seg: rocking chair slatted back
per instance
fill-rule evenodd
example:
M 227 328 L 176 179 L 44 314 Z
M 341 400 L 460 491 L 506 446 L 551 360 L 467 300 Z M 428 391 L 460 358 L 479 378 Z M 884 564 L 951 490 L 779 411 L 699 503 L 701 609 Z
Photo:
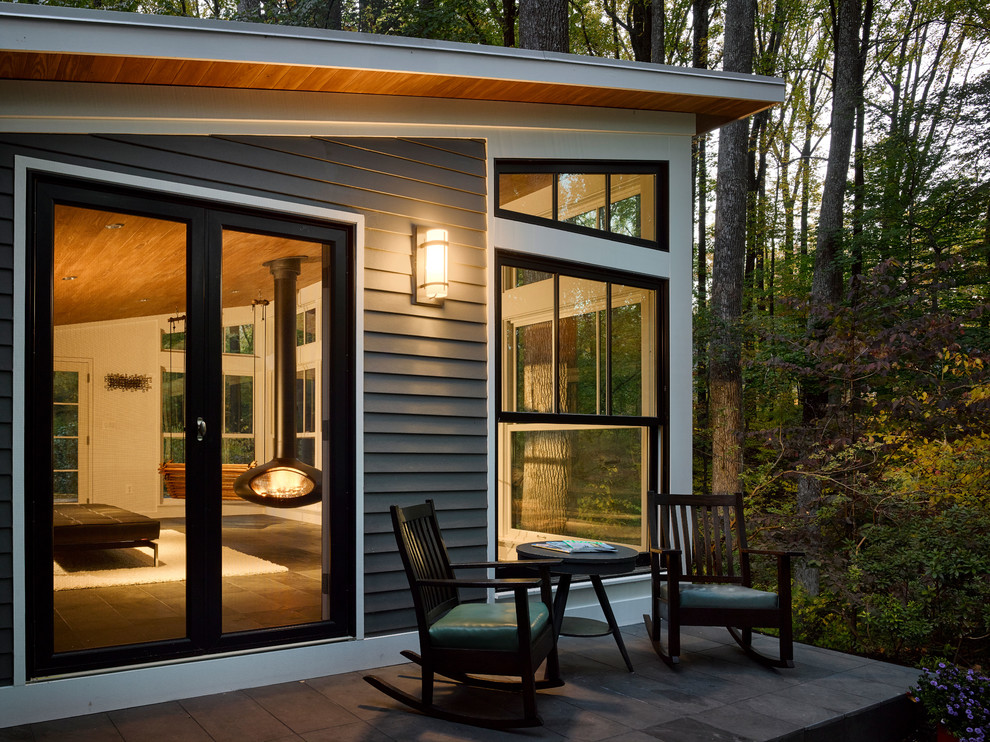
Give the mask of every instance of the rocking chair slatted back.
M 791 614 L 791 559 L 802 554 L 775 550 L 750 550 L 747 545 L 742 493 L 720 495 L 672 495 L 650 491 L 648 495 L 648 519 L 650 534 L 650 562 L 652 582 L 651 613 L 644 618 L 649 638 L 657 654 L 672 668 L 679 663 L 681 626 L 724 626 L 747 655 L 769 667 L 793 667 L 793 644 Z M 752 587 L 750 568 L 751 557 L 776 560 L 776 587 L 773 591 Z M 753 646 L 753 628 L 768 628 L 778 630 L 779 657 L 765 656 Z M 662 625 L 667 627 L 667 647 L 662 640 Z
M 747 547 L 744 530 L 736 527 L 742 520 L 742 495 L 679 495 L 657 494 L 653 506 L 658 508 L 659 544 L 651 534 L 651 542 L 662 549 L 676 549 L 682 552 L 682 581 L 701 583 L 749 583 L 749 561 L 738 551 Z
M 421 505 L 392 511 L 394 528 L 402 539 L 405 548 L 402 552 L 405 569 L 415 580 L 454 579 L 448 553 L 437 524 L 432 501 Z M 420 625 L 431 625 L 435 620 L 458 604 L 458 595 L 455 587 L 413 584 L 412 591 L 415 608 Z

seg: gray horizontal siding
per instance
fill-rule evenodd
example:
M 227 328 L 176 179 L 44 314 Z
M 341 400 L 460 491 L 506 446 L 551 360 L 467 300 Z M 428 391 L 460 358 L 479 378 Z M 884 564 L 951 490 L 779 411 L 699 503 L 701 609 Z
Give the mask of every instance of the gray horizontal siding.
M 10 404 L 12 349 L 9 342 L 12 299 L 12 166 L 14 153 L 239 193 L 357 212 L 365 217 L 365 398 L 364 503 L 367 538 L 365 559 L 366 631 L 371 634 L 412 627 L 415 620 L 388 519 L 388 505 L 436 500 L 454 559 L 483 559 L 487 540 L 486 301 L 486 153 L 484 143 L 476 140 L 226 136 L 212 137 L 117 135 L 3 135 L 0 139 L 0 454 L 0 683 L 11 681 L 12 649 L 8 618 L 11 612 Z M 443 307 L 413 305 L 413 237 L 416 225 L 444 226 L 450 239 L 450 296 Z

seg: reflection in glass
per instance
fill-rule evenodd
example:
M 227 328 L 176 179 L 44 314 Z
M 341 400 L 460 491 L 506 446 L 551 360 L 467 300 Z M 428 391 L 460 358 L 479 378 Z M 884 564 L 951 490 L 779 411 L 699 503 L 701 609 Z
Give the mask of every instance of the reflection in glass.
M 552 412 L 553 408 L 553 321 L 554 281 L 553 274 L 539 271 L 507 267 L 503 269 L 502 315 L 507 318 L 514 317 L 521 313 L 534 319 L 530 324 L 519 324 L 509 321 L 504 323 L 504 351 L 506 361 L 515 372 L 505 380 L 507 385 L 503 394 L 504 408 L 519 411 Z
M 249 376 L 242 376 L 224 375 L 224 384 L 225 413 L 224 422 L 224 432 L 229 434 L 234 433 L 251 433 L 253 429 L 253 378 Z
M 241 464 L 238 475 L 248 470 L 247 463 L 265 464 L 274 457 L 273 443 L 278 433 L 281 398 L 276 392 L 274 354 L 277 346 L 273 276 L 268 263 L 283 258 L 300 258 L 289 343 L 295 351 L 294 394 L 289 398 L 299 460 L 319 469 L 321 465 L 318 442 L 321 422 L 317 398 L 324 350 L 317 341 L 318 319 L 323 294 L 324 246 L 319 243 L 230 229 L 224 229 L 222 273 L 224 325 L 244 327 L 253 316 L 252 355 L 228 355 L 224 358 L 226 418 L 223 457 L 228 465 Z M 322 503 L 287 509 L 267 508 L 236 496 L 231 488 L 225 495 L 222 522 L 222 545 L 228 549 L 264 561 L 257 574 L 223 576 L 221 626 L 224 634 L 323 621 L 324 532 Z M 283 475 L 292 476 L 292 471 L 277 467 L 261 474 L 274 490 L 284 487 Z
M 185 439 L 184 435 L 185 415 L 185 372 L 165 371 L 164 369 L 161 373 L 162 381 L 161 388 L 162 394 L 163 461 L 169 461 L 181 463 L 185 463 Z
M 56 204 L 54 212 L 52 309 L 53 313 L 53 413 L 52 474 L 55 508 L 69 517 L 87 518 L 80 509 L 92 505 L 117 507 L 123 519 L 142 514 L 160 523 L 160 565 L 155 567 L 150 548 L 66 549 L 58 542 L 53 551 L 53 648 L 56 653 L 175 639 L 186 636 L 184 500 L 171 500 L 165 517 L 159 510 L 163 490 L 158 470 L 163 460 L 163 428 L 182 446 L 184 384 L 181 373 L 166 376 L 168 352 L 184 347 L 184 332 L 168 332 L 168 316 L 185 311 L 186 224 L 143 216 Z M 153 379 L 153 391 L 109 389 L 101 382 L 110 373 L 138 374 Z M 166 446 L 166 454 L 183 460 L 182 452 Z
M 657 172 L 613 172 L 606 166 L 599 172 L 576 169 L 565 172 L 534 173 L 499 173 L 498 205 L 500 209 L 543 220 L 567 224 L 608 234 L 654 242 L 657 238 Z
M 503 344 L 501 365 L 502 411 L 536 413 L 525 421 L 500 422 L 499 467 L 499 557 L 513 558 L 515 544 L 541 539 L 569 537 L 611 540 L 642 547 L 643 543 L 640 514 L 646 491 L 649 427 L 631 427 L 628 417 L 656 416 L 656 290 L 569 275 L 542 273 L 502 265 L 500 317 Z M 567 415 L 594 416 L 595 425 L 577 424 Z
M 655 215 L 655 199 L 656 176 L 652 174 L 611 174 L 610 179 L 610 219 L 609 232 L 652 240 L 656 238 Z
M 602 174 L 569 174 L 565 173 L 558 176 L 557 197 L 557 217 L 560 221 L 593 229 L 605 230 L 606 184 L 606 176 Z
M 53 373 L 53 401 L 56 403 L 78 403 L 79 399 L 78 386 L 79 381 L 77 372 L 55 370 Z
M 648 296 L 654 293 L 635 288 L 613 285 L 612 294 L 610 349 L 611 365 L 612 415 L 632 415 L 655 414 L 655 398 L 644 385 L 644 369 L 652 369 L 652 356 L 644 360 L 644 352 L 651 353 L 652 345 L 644 334 L 643 308 Z M 647 406 L 644 410 L 644 400 Z
M 244 438 L 224 437 L 222 443 L 222 464 L 249 464 L 256 460 L 255 453 L 255 442 L 253 437 Z
M 79 414 L 78 405 L 56 404 L 54 407 L 54 424 L 53 429 L 55 437 L 64 436 L 78 436 L 79 424 Z
M 297 314 L 297 338 L 296 345 L 300 346 L 312 343 L 316 341 L 316 309 L 309 309 Z
M 244 354 L 249 355 L 254 353 L 254 324 L 245 324 L 232 326 L 224 327 L 224 353 L 235 354 Z
M 605 337 L 600 326 L 606 299 L 606 283 L 561 275 L 559 283 L 559 349 L 560 407 L 561 412 L 589 414 L 601 414 L 604 410 L 604 392 L 605 354 L 603 345 Z
M 637 427 L 564 427 L 541 429 L 523 425 L 508 425 L 511 455 L 511 524 L 515 529 L 558 537 L 599 539 L 638 546 L 642 541 L 642 503 L 644 492 L 643 454 L 647 443 L 647 429 Z
M 550 173 L 500 173 L 499 178 L 499 207 L 510 211 L 542 218 L 553 219 L 553 186 L 554 176 Z

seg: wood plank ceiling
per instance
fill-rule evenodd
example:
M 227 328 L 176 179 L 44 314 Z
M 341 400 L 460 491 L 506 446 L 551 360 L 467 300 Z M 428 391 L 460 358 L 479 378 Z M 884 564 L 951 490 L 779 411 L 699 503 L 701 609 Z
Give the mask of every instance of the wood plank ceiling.
M 56 207 L 53 277 L 55 325 L 61 325 L 161 315 L 185 315 L 186 301 L 186 223 L 77 207 L 60 205 Z M 279 257 L 305 255 L 312 260 L 303 264 L 297 286 L 301 288 L 320 281 L 320 244 L 227 230 L 223 237 L 222 298 L 224 307 L 248 306 L 256 299 L 273 300 L 273 280 L 269 270 L 261 263 Z

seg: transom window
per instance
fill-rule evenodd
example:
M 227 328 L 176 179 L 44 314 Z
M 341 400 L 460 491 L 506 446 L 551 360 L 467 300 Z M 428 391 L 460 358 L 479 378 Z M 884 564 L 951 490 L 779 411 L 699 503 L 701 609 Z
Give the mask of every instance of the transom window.
M 661 283 L 568 264 L 559 264 L 503 253 L 498 256 L 499 340 L 499 538 L 501 558 L 514 558 L 514 546 L 527 541 L 562 538 L 600 539 L 644 549 L 646 536 L 642 514 L 647 490 L 656 482 L 660 432 L 659 376 Z
M 666 215 L 659 206 L 667 201 L 663 195 L 667 182 L 667 163 L 605 163 L 582 161 L 515 161 L 503 160 L 496 163 L 498 186 L 497 216 L 601 236 L 604 232 L 611 239 L 666 249 Z

